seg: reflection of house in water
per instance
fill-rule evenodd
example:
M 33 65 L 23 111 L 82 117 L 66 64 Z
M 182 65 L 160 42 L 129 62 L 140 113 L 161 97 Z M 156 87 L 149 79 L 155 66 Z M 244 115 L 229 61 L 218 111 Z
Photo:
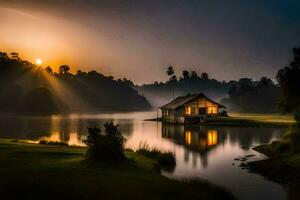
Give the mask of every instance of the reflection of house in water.
M 200 154 L 203 167 L 207 166 L 207 155 L 209 152 L 211 150 L 218 144 L 219 140 L 218 130 L 205 127 L 206 126 L 196 126 L 198 125 L 190 126 L 178 125 L 162 124 L 162 137 L 171 139 L 176 143 L 180 145 L 184 145 L 187 150 L 189 150 L 185 153 L 193 152 L 191 153 L 196 153 Z M 186 155 L 186 162 L 188 158 Z

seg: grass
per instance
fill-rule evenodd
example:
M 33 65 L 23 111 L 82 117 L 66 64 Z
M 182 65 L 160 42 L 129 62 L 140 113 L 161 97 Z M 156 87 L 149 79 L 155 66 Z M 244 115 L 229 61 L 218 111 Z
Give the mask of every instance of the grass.
M 295 184 L 300 185 L 300 153 L 293 153 L 289 151 L 282 151 L 282 153 L 279 153 L 280 149 L 271 145 L 262 145 L 255 148 L 257 151 L 267 155 L 270 159 L 252 162 L 249 163 L 251 169 L 263 175 L 271 180 L 281 183 L 286 184 Z
M 293 132 L 293 131 L 285 135 L 280 141 L 271 142 L 273 143 L 266 145 L 262 145 L 254 148 L 255 150 L 268 156 L 269 159 L 258 161 L 248 163 L 249 169 L 253 171 L 262 175 L 271 180 L 279 183 L 288 185 L 288 199 L 300 199 L 300 152 L 299 136 L 298 138 L 299 132 Z M 294 136 L 297 135 L 297 137 Z
M 278 141 L 274 141 L 270 144 L 266 145 L 261 145 L 253 149 L 267 155 L 270 159 L 259 161 L 254 162 L 250 163 L 250 167 L 254 170 L 264 175 L 270 179 L 274 180 L 278 182 L 285 183 L 296 184 L 300 186 L 300 130 L 298 126 L 290 127 L 286 134 Z
M 295 120 L 293 116 L 291 115 L 270 114 L 249 113 L 230 113 L 229 115 L 233 117 L 234 118 L 247 120 L 251 120 L 259 122 L 274 123 L 281 123 L 294 124 L 295 122 Z
M 155 161 L 140 154 L 130 151 L 126 151 L 127 162 L 115 164 L 88 162 L 84 158 L 85 147 L 70 147 L 55 145 L 47 145 L 31 144 L 11 142 L 10 140 L 0 140 L 0 175 L 1 179 L 0 184 L 1 198 L 6 199 L 28 199 L 32 200 L 39 199 L 137 199 L 224 199 L 234 199 L 231 195 L 222 189 L 204 182 L 194 181 L 187 183 L 180 182 L 168 179 L 162 176 L 154 170 Z

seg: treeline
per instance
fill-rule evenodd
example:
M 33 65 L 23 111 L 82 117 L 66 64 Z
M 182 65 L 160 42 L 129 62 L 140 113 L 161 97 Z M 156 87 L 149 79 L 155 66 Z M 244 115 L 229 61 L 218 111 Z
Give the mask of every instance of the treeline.
M 87 112 L 110 111 L 124 111 L 149 110 L 151 106 L 145 97 L 141 96 L 133 87 L 133 83 L 129 80 L 125 79 L 115 79 L 111 76 L 106 76 L 95 71 L 86 72 L 80 71 L 74 74 L 70 72 L 70 67 L 66 65 L 61 66 L 58 72 L 54 72 L 50 66 L 44 69 L 29 62 L 19 58 L 17 53 L 12 53 L 10 56 L 6 53 L 0 52 L 0 112 L 35 113 L 49 113 L 72 112 Z
M 199 74 L 195 71 L 190 72 L 186 70 L 182 71 L 178 78 L 173 67 L 168 67 L 166 72 L 170 79 L 165 82 L 155 82 L 151 84 L 145 84 L 140 86 L 136 86 L 136 88 L 139 92 L 145 96 L 154 107 L 158 107 L 179 96 L 188 94 L 189 93 L 199 93 L 203 92 L 210 97 L 214 99 L 219 100 L 226 96 L 229 90 L 237 81 L 219 81 L 210 77 L 209 74 L 204 72 Z
M 220 102 L 226 106 L 229 111 L 242 112 L 279 112 L 279 107 L 280 89 L 272 80 L 266 77 L 262 77 L 258 82 L 248 78 L 243 78 L 237 81 L 219 81 L 212 78 L 211 79 L 209 73 L 203 72 L 198 74 L 196 71 L 191 71 L 183 70 L 177 78 L 174 67 L 171 66 L 167 68 L 166 73 L 170 78 L 165 82 L 155 82 L 152 84 L 147 84 L 140 86 L 136 86 L 137 90 L 147 98 L 154 106 L 158 107 L 179 96 L 188 94 L 189 93 L 204 93 L 208 96 Z
M 226 106 L 229 110 L 237 112 L 258 112 L 256 113 L 265 112 L 271 113 L 279 112 L 280 90 L 278 86 L 274 84 L 272 80 L 266 77 L 262 77 L 259 81 L 253 81 L 252 79 L 246 78 L 241 79 L 237 82 L 229 89 L 228 93 L 228 97 L 224 98 L 221 103 Z

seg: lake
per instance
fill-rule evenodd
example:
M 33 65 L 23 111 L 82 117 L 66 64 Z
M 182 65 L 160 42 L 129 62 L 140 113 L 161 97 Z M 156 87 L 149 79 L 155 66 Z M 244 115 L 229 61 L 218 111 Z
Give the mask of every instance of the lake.
M 137 149 L 141 146 L 148 145 L 152 148 L 156 148 L 161 150 L 174 152 L 177 164 L 174 172 L 162 172 L 165 176 L 176 179 L 201 178 L 217 185 L 225 187 L 235 195 L 239 199 L 245 200 L 256 199 L 271 199 L 278 200 L 287 199 L 287 190 L 283 186 L 265 179 L 259 175 L 251 173 L 239 166 L 241 161 L 235 159 L 247 156 L 249 161 L 253 160 L 264 159 L 264 156 L 250 148 L 260 144 L 268 143 L 279 138 L 286 130 L 282 128 L 271 128 L 215 126 L 206 126 L 194 125 L 190 126 L 176 125 L 165 125 L 159 122 L 153 121 L 144 121 L 144 119 L 156 118 L 156 112 L 136 112 L 133 113 L 95 114 L 91 115 L 80 114 L 43 116 L 24 116 L 4 115 L 0 117 L 0 138 L 24 139 L 37 141 L 43 139 L 68 142 L 71 145 L 83 145 L 82 140 L 87 134 L 87 127 L 102 127 L 106 121 L 112 121 L 116 124 L 119 124 L 119 128 L 122 133 L 127 139 L 126 145 L 128 148 Z

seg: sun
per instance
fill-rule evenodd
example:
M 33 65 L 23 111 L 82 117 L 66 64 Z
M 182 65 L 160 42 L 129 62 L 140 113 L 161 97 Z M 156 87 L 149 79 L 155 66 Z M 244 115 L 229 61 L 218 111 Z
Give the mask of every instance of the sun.
M 36 61 L 35 61 L 37 65 L 41 65 L 43 63 L 42 59 L 38 58 L 37 57 Z

